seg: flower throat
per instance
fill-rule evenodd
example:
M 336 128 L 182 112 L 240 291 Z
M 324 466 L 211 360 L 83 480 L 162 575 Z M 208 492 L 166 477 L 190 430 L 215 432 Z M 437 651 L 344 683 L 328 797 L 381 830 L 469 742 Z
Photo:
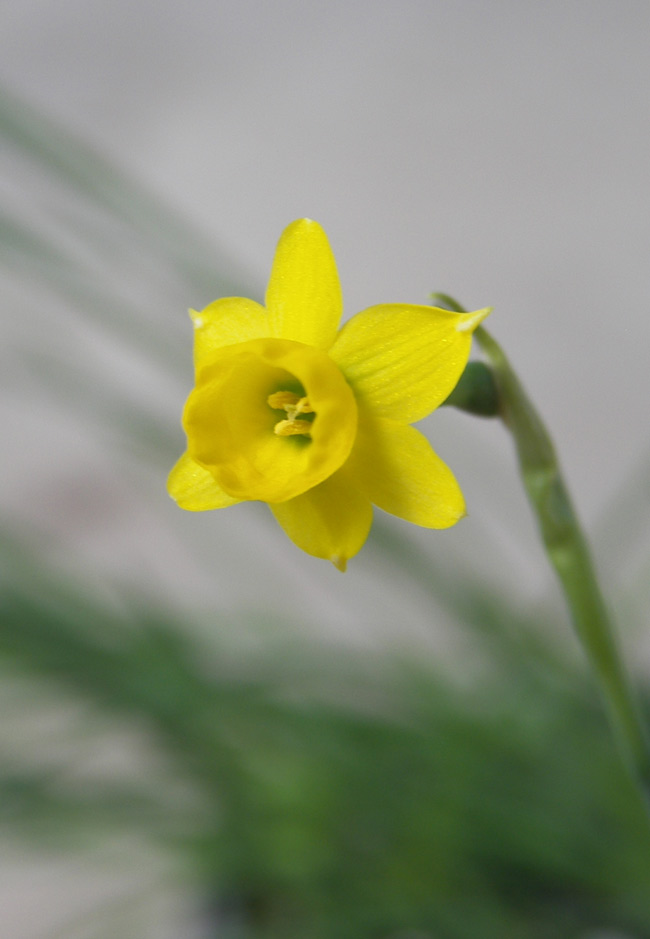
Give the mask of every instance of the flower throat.
M 274 433 L 279 436 L 292 436 L 299 435 L 310 436 L 312 427 L 312 420 L 306 420 L 299 416 L 309 414 L 313 416 L 314 412 L 306 396 L 302 396 L 290 391 L 279 391 L 270 395 L 267 400 L 268 405 L 275 410 L 285 410 L 287 417 L 277 422 L 274 427 Z

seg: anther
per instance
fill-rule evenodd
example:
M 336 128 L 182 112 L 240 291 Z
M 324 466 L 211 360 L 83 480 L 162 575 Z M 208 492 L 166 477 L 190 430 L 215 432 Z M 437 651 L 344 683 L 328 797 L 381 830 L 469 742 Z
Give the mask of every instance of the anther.
M 279 436 L 310 435 L 312 428 L 311 422 L 299 419 L 298 415 L 314 413 L 306 396 L 300 396 L 290 391 L 279 391 L 270 395 L 267 400 L 268 405 L 275 410 L 285 410 L 287 418 L 278 422 L 274 427 L 274 433 Z
M 309 435 L 312 428 L 311 422 L 297 419 L 289 419 L 287 420 L 282 420 L 275 424 L 274 429 L 274 434 L 281 436 L 304 435 Z
M 284 409 L 291 420 L 297 415 L 305 413 L 314 413 L 306 396 L 301 397 L 293 392 L 287 391 L 278 391 L 268 397 L 267 402 L 270 407 L 274 409 Z
M 290 391 L 279 391 L 270 395 L 267 400 L 269 406 L 274 409 L 286 409 L 289 407 L 295 407 L 300 399 L 300 396 Z

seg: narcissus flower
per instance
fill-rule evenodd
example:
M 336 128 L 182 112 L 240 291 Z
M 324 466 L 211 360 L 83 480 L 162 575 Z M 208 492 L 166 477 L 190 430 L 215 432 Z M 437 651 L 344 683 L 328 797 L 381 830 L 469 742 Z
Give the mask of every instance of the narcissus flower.
M 489 310 L 460 314 L 427 306 L 396 304 L 373 306 L 357 314 L 339 330 L 343 302 L 335 261 L 323 229 L 315 222 L 305 218 L 291 224 L 279 239 L 264 306 L 243 297 L 216 300 L 201 312 L 189 311 L 195 327 L 194 356 L 196 383 L 184 408 L 183 423 L 189 445 L 169 476 L 168 491 L 183 509 L 199 511 L 223 508 L 247 500 L 265 501 L 289 537 L 308 554 L 331 560 L 341 571 L 364 544 L 371 526 L 373 506 L 427 528 L 449 528 L 465 514 L 464 498 L 452 473 L 412 423 L 425 417 L 446 399 L 458 381 L 469 356 L 472 332 Z

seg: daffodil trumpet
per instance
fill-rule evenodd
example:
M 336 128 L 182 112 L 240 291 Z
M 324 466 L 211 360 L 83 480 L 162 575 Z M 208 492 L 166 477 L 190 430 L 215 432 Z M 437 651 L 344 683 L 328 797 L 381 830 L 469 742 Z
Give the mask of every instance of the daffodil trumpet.
M 332 561 L 341 571 L 367 540 L 374 506 L 422 527 L 442 529 L 453 525 L 465 515 L 465 503 L 455 476 L 413 425 L 446 401 L 467 365 L 473 333 L 490 310 L 461 314 L 437 307 L 388 303 L 364 309 L 341 327 L 342 297 L 335 260 L 323 229 L 313 220 L 303 219 L 290 224 L 279 239 L 264 305 L 242 298 L 220 298 L 200 312 L 189 311 L 194 325 L 195 384 L 182 414 L 188 448 L 169 474 L 168 491 L 182 508 L 192 511 L 220 509 L 247 500 L 265 501 L 289 537 L 308 554 Z

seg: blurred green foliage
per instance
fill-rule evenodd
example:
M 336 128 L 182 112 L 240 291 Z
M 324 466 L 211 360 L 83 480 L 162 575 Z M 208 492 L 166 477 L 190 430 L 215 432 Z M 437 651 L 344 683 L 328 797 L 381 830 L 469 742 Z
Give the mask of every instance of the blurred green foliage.
M 100 832 L 121 824 L 172 847 L 188 859 L 214 913 L 216 935 L 256 937 L 380 937 L 416 935 L 454 937 L 573 937 L 589 935 L 589 929 L 621 929 L 636 937 L 650 936 L 650 833 L 634 790 L 619 763 L 602 716 L 581 673 L 564 663 L 553 669 L 530 636 L 530 621 L 516 641 L 517 623 L 505 604 L 487 604 L 483 622 L 465 622 L 465 628 L 488 632 L 487 665 L 468 686 L 431 665 L 328 648 L 288 635 L 260 641 L 256 652 L 237 658 L 227 640 L 233 624 L 215 624 L 217 639 L 209 649 L 181 624 L 150 605 L 113 613 L 78 590 L 64 591 L 58 581 L 22 587 L 19 578 L 4 587 L 0 604 L 0 653 L 4 672 L 66 691 L 129 728 L 142 728 L 165 757 L 165 770 L 135 784 L 62 785 L 61 772 L 3 770 L 0 782 L 3 821 L 38 835 L 44 828 L 74 843 L 75 826 Z M 185 786 L 181 799 L 169 788 L 169 773 Z
M 634 789 L 619 762 L 593 687 L 568 652 L 547 636 L 547 612 L 524 615 L 504 598 L 488 594 L 466 568 L 455 576 L 431 570 L 411 543 L 378 524 L 375 549 L 444 607 L 475 652 L 464 671 L 416 654 L 373 654 L 310 639 L 292 622 L 266 629 L 242 616 L 216 619 L 208 642 L 194 610 L 172 615 L 143 595 L 118 601 L 49 569 L 37 550 L 5 532 L 0 541 L 0 672 L 4 677 L 5 732 L 14 723 L 21 747 L 5 741 L 0 770 L 0 823 L 27 838 L 75 849 L 81 843 L 121 828 L 182 857 L 204 899 L 205 934 L 234 939 L 582 939 L 599 935 L 650 939 L 650 830 Z M 85 219 L 97 247 L 127 229 L 140 248 L 146 243 L 187 280 L 218 293 L 228 292 L 227 263 L 129 181 L 60 130 L 6 97 L 0 109 L 0 137 L 67 191 L 109 216 L 116 231 Z M 137 344 L 160 363 L 174 359 L 171 349 L 154 344 L 152 322 L 121 305 L 110 279 L 94 281 L 64 238 L 41 237 L 38 222 L 25 226 L 8 217 L 1 233 L 7 270 L 19 259 L 28 276 L 39 270 L 44 291 L 64 296 L 78 308 L 98 311 L 102 328 Z M 104 734 L 107 729 L 146 740 L 153 769 L 80 775 L 70 772 L 68 749 L 42 751 L 24 735 L 59 702 L 79 706 L 63 735 Z M 41 382 L 69 404 L 119 428 L 125 442 L 151 440 L 147 459 L 160 462 L 176 432 L 145 409 L 124 419 L 119 401 L 98 391 L 80 366 L 72 381 L 46 358 L 34 359 Z M 79 217 L 58 221 L 73 230 Z

